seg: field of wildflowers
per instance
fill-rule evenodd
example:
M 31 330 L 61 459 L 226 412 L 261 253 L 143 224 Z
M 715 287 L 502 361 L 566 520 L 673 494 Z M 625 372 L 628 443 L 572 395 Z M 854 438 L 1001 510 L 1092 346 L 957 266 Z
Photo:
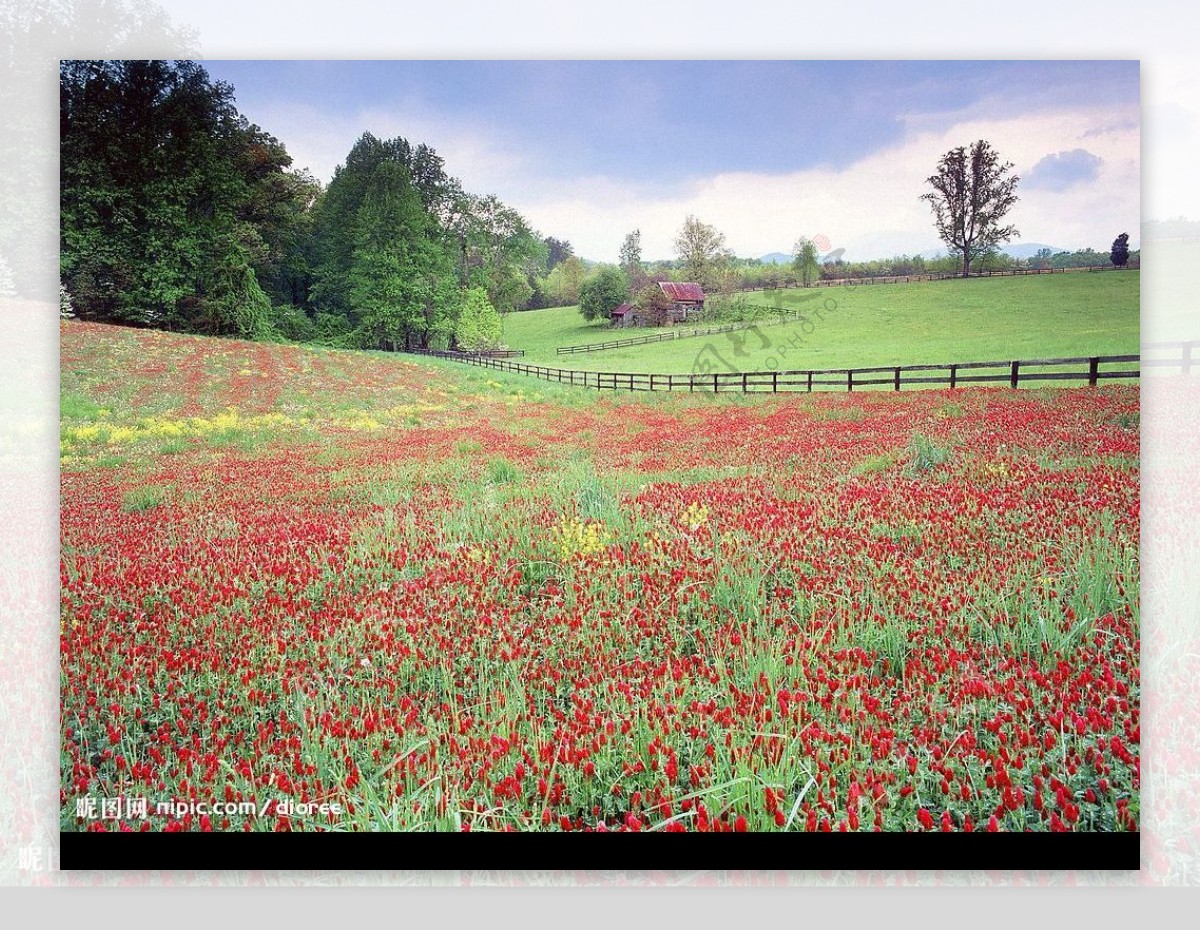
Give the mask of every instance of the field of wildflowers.
M 434 362 L 178 336 L 71 322 L 61 324 L 61 798 L 63 830 L 1124 831 L 1140 827 L 1139 388 L 938 391 L 774 397 L 602 396 Z M 151 799 L 145 816 L 91 817 L 85 799 Z M 276 801 L 272 811 L 195 813 L 189 803 Z

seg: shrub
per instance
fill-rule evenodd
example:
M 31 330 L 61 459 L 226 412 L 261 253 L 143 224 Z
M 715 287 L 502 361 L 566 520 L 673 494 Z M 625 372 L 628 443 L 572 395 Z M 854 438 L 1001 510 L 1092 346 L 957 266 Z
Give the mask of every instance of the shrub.
M 467 351 L 477 351 L 499 347 L 502 335 L 502 322 L 496 308 L 488 301 L 487 292 L 482 288 L 472 288 L 466 292 L 455 330 L 455 338 L 458 348 Z
M 608 318 L 613 310 L 628 299 L 629 295 L 628 281 L 624 273 L 618 268 L 607 266 L 601 268 L 594 276 L 584 281 L 579 290 L 580 312 L 589 321 Z

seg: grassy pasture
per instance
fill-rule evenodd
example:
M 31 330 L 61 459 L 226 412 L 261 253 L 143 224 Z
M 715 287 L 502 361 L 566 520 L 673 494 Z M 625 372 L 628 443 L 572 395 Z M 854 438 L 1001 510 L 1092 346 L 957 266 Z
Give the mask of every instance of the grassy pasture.
M 619 330 L 583 321 L 576 308 L 557 308 L 510 315 L 505 322 L 506 343 L 526 351 L 526 362 L 587 370 L 683 373 L 691 372 L 702 352 L 716 352 L 734 369 L 744 371 L 856 367 L 1135 353 L 1139 345 L 1139 271 L 943 281 L 764 292 L 747 295 L 749 301 L 805 311 L 809 320 L 760 327 L 761 337 L 738 332 L 566 356 L 555 355 L 556 347 L 653 333 L 652 329 Z

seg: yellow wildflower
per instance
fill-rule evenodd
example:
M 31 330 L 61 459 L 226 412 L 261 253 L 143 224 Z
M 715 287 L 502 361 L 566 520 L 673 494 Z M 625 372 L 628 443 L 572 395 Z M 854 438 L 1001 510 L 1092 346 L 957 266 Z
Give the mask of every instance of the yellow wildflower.
M 609 543 L 609 534 L 603 524 L 596 521 L 586 522 L 576 520 L 565 520 L 554 528 L 555 544 L 561 559 L 567 561 L 578 556 L 585 557 L 602 553 Z
M 693 502 L 684 511 L 682 515 L 682 523 L 689 528 L 693 532 L 697 530 L 708 522 L 709 511 L 706 505 Z

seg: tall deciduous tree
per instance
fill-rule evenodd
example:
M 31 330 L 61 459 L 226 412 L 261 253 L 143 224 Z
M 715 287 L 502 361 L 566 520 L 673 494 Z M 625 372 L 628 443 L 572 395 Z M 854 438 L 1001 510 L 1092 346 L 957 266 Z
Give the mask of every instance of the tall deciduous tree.
M 354 244 L 348 276 L 349 298 L 357 317 L 361 344 L 368 347 L 429 346 L 431 337 L 450 335 L 455 292 L 450 258 L 429 229 L 432 222 L 405 166 L 388 160 L 375 167 L 355 221 Z
M 461 252 L 460 279 L 465 286 L 481 286 L 487 291 L 489 302 L 502 313 L 525 306 L 534 292 L 531 281 L 545 270 L 548 250 L 545 242 L 533 232 L 521 214 L 492 195 L 483 196 L 465 195 L 457 216 L 457 230 Z
M 1128 233 L 1122 233 L 1113 242 L 1110 253 L 1110 259 L 1112 264 L 1117 267 L 1124 267 L 1129 261 Z
M 953 254 L 961 256 L 962 276 L 969 276 L 971 259 L 989 252 L 1019 234 L 1013 225 L 1000 224 L 1017 201 L 1016 188 L 1019 178 L 1011 173 L 1013 164 L 1001 161 L 997 152 L 983 139 L 968 147 L 958 147 L 946 153 L 940 160 L 935 174 L 926 179 L 933 190 L 920 198 L 931 204 L 938 234 Z
M 817 248 L 814 242 L 806 237 L 800 237 L 795 243 L 793 253 L 793 270 L 805 287 L 810 286 L 820 272 L 819 255 Z
M 547 251 L 546 272 L 551 272 L 561 263 L 574 256 L 573 248 L 570 242 L 550 236 L 543 239 Z
M 709 289 L 716 283 L 723 266 L 727 264 L 732 255 L 724 248 L 725 236 L 712 226 L 702 222 L 692 215 L 688 215 L 674 243 L 680 261 L 684 280 L 697 282 Z
M 425 215 L 421 228 L 436 246 L 449 254 L 458 248 L 457 235 L 451 231 L 459 217 L 459 206 L 464 196 L 456 180 L 446 175 L 443 162 L 434 150 L 423 144 L 414 146 L 402 138 L 383 140 L 365 132 L 354 144 L 344 164 L 338 166 L 330 183 L 315 210 L 312 252 L 313 276 L 312 301 L 321 311 L 344 318 L 352 325 L 357 325 L 356 310 L 351 304 L 349 277 L 353 252 L 358 246 L 355 237 L 357 218 L 376 170 L 383 164 L 397 165 L 403 169 Z
M 568 306 L 578 303 L 580 288 L 587 275 L 586 267 L 577 256 L 571 256 L 557 265 L 544 280 L 543 289 L 550 306 Z
M 649 282 L 649 277 L 646 273 L 642 258 L 641 236 L 640 229 L 636 229 L 626 235 L 621 247 L 619 257 L 620 267 L 628 277 L 631 293 L 636 293 Z

